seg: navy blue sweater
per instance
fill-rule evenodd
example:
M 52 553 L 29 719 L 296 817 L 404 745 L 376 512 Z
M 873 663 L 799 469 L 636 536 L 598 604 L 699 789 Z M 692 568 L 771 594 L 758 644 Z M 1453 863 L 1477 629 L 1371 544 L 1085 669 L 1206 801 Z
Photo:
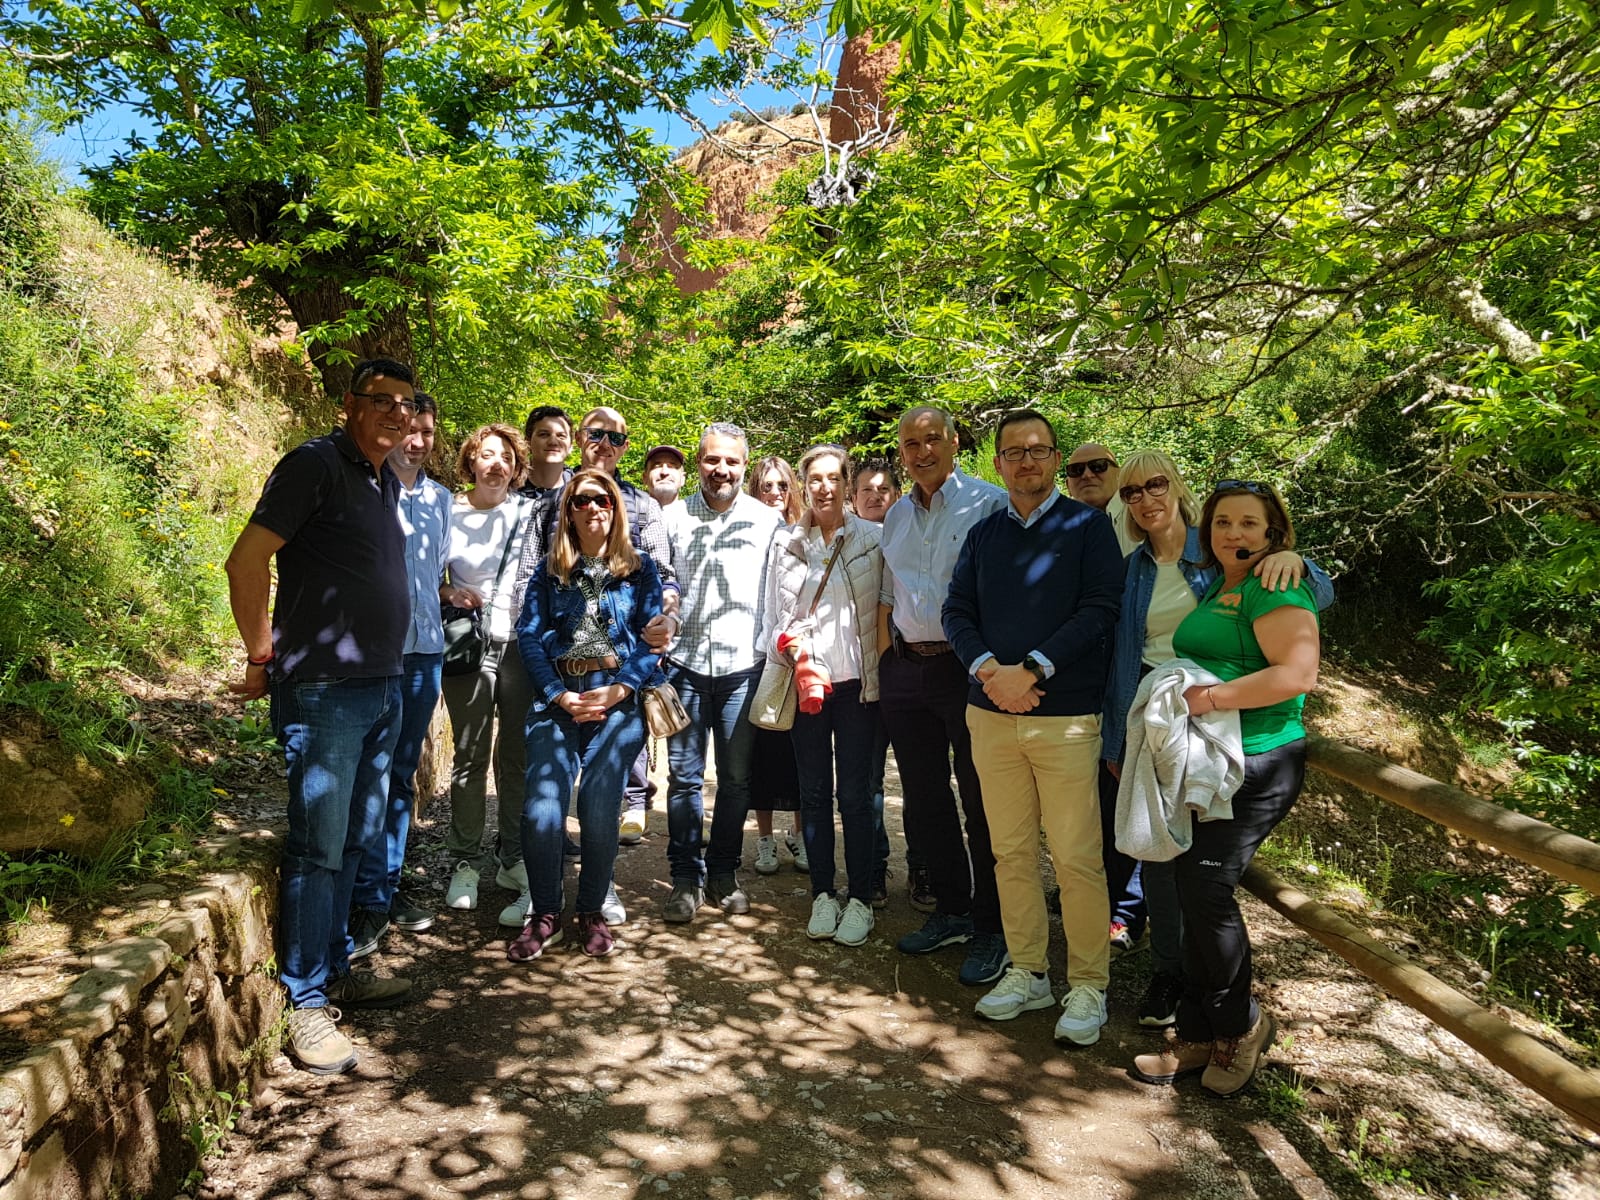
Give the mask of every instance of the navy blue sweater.
M 1054 674 L 1042 684 L 1043 700 L 1030 716 L 1099 715 L 1103 705 L 1113 632 L 1120 607 L 1125 565 L 1110 521 L 1102 512 L 1060 494 L 1048 510 L 1026 529 L 1004 508 L 971 527 L 960 553 L 942 612 L 945 633 L 960 661 L 968 667 L 989 652 L 1003 665 L 1018 664 L 1030 653 L 1041 653 L 1054 667 Z M 997 711 L 976 681 L 968 694 L 971 705 Z

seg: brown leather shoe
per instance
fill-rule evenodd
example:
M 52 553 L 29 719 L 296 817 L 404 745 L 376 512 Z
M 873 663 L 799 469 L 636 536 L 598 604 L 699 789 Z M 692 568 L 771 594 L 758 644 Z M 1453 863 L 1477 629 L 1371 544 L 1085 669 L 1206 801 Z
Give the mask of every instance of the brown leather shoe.
M 1241 1037 L 1216 1039 L 1213 1044 L 1211 1059 L 1202 1076 L 1202 1086 L 1220 1097 L 1233 1095 L 1248 1084 L 1258 1068 L 1261 1058 L 1273 1043 L 1276 1033 L 1275 1021 L 1262 1009 L 1254 1026 Z
M 1212 1060 L 1213 1042 L 1197 1043 L 1183 1040 L 1169 1027 L 1164 1034 L 1162 1047 L 1159 1051 L 1136 1056 L 1130 1071 L 1134 1078 L 1150 1084 L 1170 1084 L 1182 1077 L 1201 1073 Z

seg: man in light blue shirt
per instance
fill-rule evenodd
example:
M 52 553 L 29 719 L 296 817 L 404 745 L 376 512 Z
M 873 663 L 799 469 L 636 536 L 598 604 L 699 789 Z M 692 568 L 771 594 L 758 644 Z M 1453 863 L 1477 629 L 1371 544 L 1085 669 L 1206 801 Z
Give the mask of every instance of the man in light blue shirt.
M 937 906 L 922 928 L 900 939 L 901 952 L 926 955 L 948 945 L 971 942 L 959 978 L 972 987 L 996 981 L 1009 966 L 988 832 L 966 719 L 969 674 L 946 640 L 941 613 L 959 553 L 972 526 L 1008 503 L 1005 491 L 961 473 L 954 460 L 960 443 L 950 415 L 934 407 L 908 409 L 899 422 L 900 457 L 912 486 L 886 514 L 883 530 L 884 583 L 880 599 L 880 709 L 901 775 L 906 832 L 926 866 Z M 961 804 L 949 781 L 952 754 Z
M 414 782 L 422 747 L 440 695 L 443 637 L 438 590 L 448 548 L 452 499 L 450 491 L 427 476 L 423 466 L 434 450 L 437 404 L 426 392 L 416 392 L 417 408 L 407 437 L 390 453 L 388 463 L 402 483 L 397 515 L 405 535 L 407 584 L 411 602 L 411 622 L 403 648 L 401 730 L 392 761 L 384 839 L 369 845 L 358 870 L 350 920 L 351 960 L 370 954 L 391 926 L 414 933 L 430 928 L 435 916 L 398 889 L 414 800 Z

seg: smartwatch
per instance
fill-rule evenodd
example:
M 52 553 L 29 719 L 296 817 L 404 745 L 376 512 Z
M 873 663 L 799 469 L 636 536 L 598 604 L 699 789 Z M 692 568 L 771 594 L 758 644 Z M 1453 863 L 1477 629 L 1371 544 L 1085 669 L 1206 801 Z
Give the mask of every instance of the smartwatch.
M 1042 684 L 1046 678 L 1043 666 L 1031 652 L 1023 661 L 1022 665 L 1033 674 L 1038 682 Z

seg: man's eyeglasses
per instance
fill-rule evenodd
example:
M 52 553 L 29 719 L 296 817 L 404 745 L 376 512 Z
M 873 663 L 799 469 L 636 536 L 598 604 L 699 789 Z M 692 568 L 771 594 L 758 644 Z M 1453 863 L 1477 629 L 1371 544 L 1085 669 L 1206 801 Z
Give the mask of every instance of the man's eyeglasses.
M 403 411 L 409 414 L 415 414 L 418 409 L 415 399 L 392 394 L 374 393 L 351 393 L 354 395 L 371 400 L 374 410 L 381 414 L 388 414 L 392 412 L 398 407 Z
M 1142 485 L 1129 485 L 1119 488 L 1119 494 L 1124 504 L 1130 505 L 1137 502 L 1147 494 L 1153 498 L 1159 498 L 1169 493 L 1170 481 L 1167 477 L 1159 475 L 1150 478 Z
M 1020 463 L 1026 458 L 1030 458 L 1036 461 L 1042 461 L 1059 452 L 1056 446 L 1033 445 L 1028 447 L 1010 447 L 998 452 L 999 456 L 1006 461 L 1012 463 Z
M 1258 481 L 1232 480 L 1218 481 L 1213 490 L 1216 493 L 1238 491 L 1244 491 L 1258 496 L 1271 497 L 1271 489 L 1269 484 Z
M 585 435 L 591 443 L 609 442 L 612 447 L 619 448 L 625 447 L 629 440 L 629 435 L 625 432 L 615 431 L 597 427 L 591 427 L 584 430 Z
M 576 493 L 569 498 L 569 507 L 576 510 L 588 508 L 592 506 L 608 511 L 612 508 L 613 504 L 611 497 L 603 493 Z
M 1068 477 L 1076 479 L 1081 477 L 1087 472 L 1098 475 L 1102 475 L 1117 463 L 1111 458 L 1096 458 L 1080 462 L 1070 463 L 1066 466 L 1065 471 Z

